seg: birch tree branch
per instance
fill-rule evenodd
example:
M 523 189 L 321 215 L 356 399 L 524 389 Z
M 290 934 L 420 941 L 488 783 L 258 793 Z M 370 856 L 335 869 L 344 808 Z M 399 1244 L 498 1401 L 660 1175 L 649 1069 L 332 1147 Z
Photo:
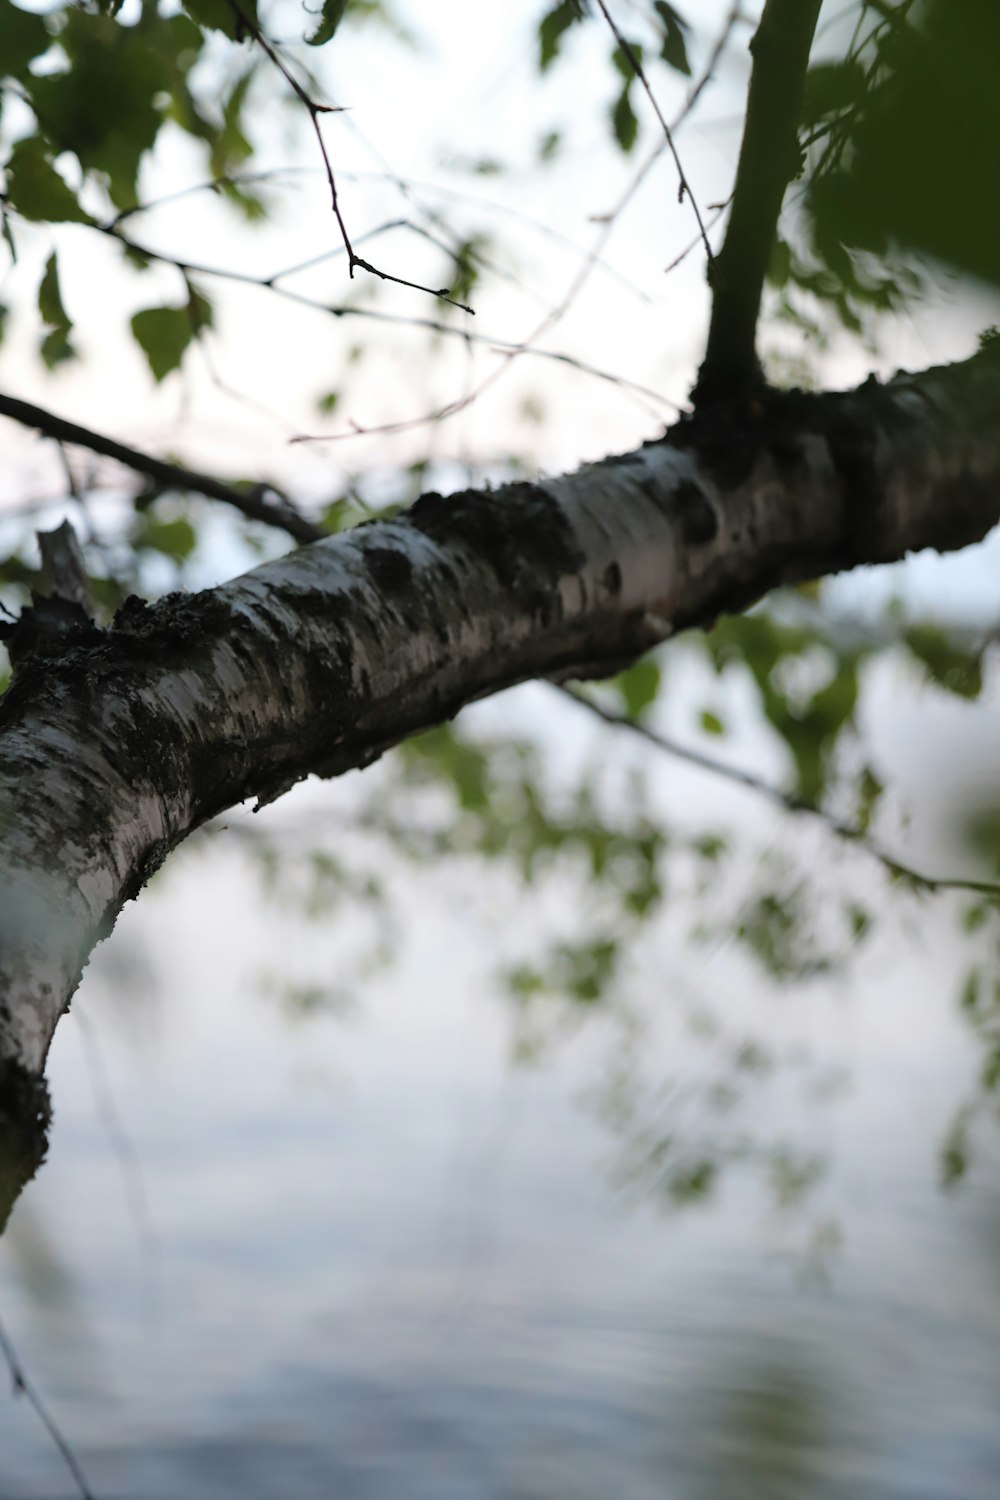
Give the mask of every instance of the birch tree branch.
M 39 1127 L 47 1107 L 41 1076 L 52 1035 L 94 946 L 171 851 L 206 820 L 249 796 L 266 803 L 309 773 L 327 777 L 372 762 L 390 746 L 455 714 L 464 704 L 531 677 L 565 679 L 609 675 L 666 636 L 747 606 L 771 588 L 866 563 L 889 562 L 919 548 L 955 549 L 982 537 L 1000 516 L 1000 359 L 989 347 L 967 363 L 829 395 L 767 393 L 749 415 L 695 414 L 658 441 L 559 478 L 443 497 L 427 493 L 405 516 L 321 540 L 213 590 L 147 605 L 132 598 L 104 632 L 89 624 L 37 636 L 0 705 L 0 1121 L 28 1112 Z

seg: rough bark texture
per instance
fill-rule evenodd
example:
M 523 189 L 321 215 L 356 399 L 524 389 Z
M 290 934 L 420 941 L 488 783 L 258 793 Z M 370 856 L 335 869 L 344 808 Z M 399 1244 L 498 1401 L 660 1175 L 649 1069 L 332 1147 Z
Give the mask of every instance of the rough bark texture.
M 315 543 L 209 592 L 147 604 L 131 599 L 107 631 L 73 620 L 35 632 L 0 708 L 0 1109 L 43 1122 L 45 1097 L 34 1092 L 54 1030 L 93 948 L 173 847 L 211 816 L 249 796 L 268 801 L 310 773 L 328 776 L 370 762 L 395 742 L 455 714 L 464 703 L 532 677 L 606 676 L 669 634 L 744 607 L 771 587 L 927 547 L 950 550 L 982 537 L 1000 514 L 1000 359 L 986 351 L 965 364 L 836 395 L 766 394 L 729 421 L 718 410 L 684 421 L 661 440 L 563 478 L 448 496 L 426 494 L 406 516 Z

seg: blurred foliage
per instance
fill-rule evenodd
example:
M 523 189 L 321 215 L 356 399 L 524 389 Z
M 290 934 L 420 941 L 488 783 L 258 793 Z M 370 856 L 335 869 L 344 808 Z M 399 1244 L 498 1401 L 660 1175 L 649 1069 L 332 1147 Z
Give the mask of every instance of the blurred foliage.
M 855 249 L 883 259 L 894 250 L 928 257 L 993 283 L 1000 282 L 1000 203 L 984 186 L 991 179 L 1000 129 L 1000 101 L 992 68 L 1000 52 L 1000 9 L 989 0 L 901 0 L 864 6 L 855 42 L 847 58 L 812 71 L 810 127 L 815 157 L 809 172 L 809 207 L 815 253 L 843 275 Z
M 1000 283 L 1000 207 L 983 187 L 990 179 L 1000 124 L 1000 105 L 991 69 L 1000 49 L 1000 9 L 987 0 L 863 0 L 842 15 L 843 54 L 818 58 L 807 76 L 800 130 L 803 159 L 803 190 L 792 199 L 802 213 L 788 212 L 771 260 L 770 279 L 778 294 L 777 311 L 817 337 L 824 331 L 814 309 L 827 307 L 851 334 L 869 333 L 878 314 L 900 311 L 923 292 L 928 274 L 937 267 Z

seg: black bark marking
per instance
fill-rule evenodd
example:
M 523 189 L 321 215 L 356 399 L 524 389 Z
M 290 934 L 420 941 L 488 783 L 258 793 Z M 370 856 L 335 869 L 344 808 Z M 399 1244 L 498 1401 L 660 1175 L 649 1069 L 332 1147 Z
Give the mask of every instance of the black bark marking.
M 372 545 L 364 547 L 364 555 L 371 577 L 380 589 L 388 593 L 402 592 L 411 584 L 414 571 L 412 561 L 402 550 L 380 545 Z
M 700 486 L 692 481 L 683 480 L 674 491 L 672 498 L 676 512 L 680 520 L 683 539 L 686 544 L 693 547 L 706 545 L 716 538 L 719 528 L 719 522 L 714 507 Z
M 464 491 L 445 497 L 431 491 L 420 498 L 406 516 L 411 525 L 439 544 L 459 543 L 488 564 L 503 588 L 520 597 L 540 595 L 555 587 L 563 577 L 581 570 L 586 559 L 559 504 L 539 486 L 526 482 L 517 482 L 490 493 Z

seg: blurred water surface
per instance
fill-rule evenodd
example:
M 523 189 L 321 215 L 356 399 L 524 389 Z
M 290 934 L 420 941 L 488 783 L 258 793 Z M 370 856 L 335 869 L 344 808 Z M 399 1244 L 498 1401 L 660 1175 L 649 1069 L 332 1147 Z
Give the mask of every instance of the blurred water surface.
M 337 958 L 260 898 L 236 856 L 218 849 L 190 861 L 129 912 L 74 1003 L 100 1060 L 73 1018 L 62 1024 L 51 1064 L 57 1116 L 50 1158 L 0 1244 L 0 1316 L 99 1496 L 127 1500 L 608 1500 L 728 1500 L 734 1497 L 996 1500 L 1000 1485 L 1000 1207 L 988 1169 L 948 1196 L 938 1186 L 939 1145 L 969 1072 L 968 1045 L 918 951 L 877 963 L 866 990 L 834 997 L 813 1041 L 851 1069 L 846 1097 L 815 1117 L 832 1166 L 820 1208 L 809 1198 L 782 1212 L 756 1183 L 736 1176 L 705 1202 L 678 1213 L 615 1184 L 619 1151 L 593 1098 L 607 1061 L 608 1035 L 570 1036 L 533 1066 L 511 1067 L 511 1018 L 483 985 L 475 942 L 452 917 L 426 909 L 411 933 L 405 965 L 371 982 L 361 1011 L 291 1023 L 259 984 L 263 970 L 311 971 Z M 0 1396 L 0 1495 L 5 1500 L 66 1500 L 78 1492 L 25 1400 Z M 662 1040 L 664 1067 L 677 1074 L 700 1064 L 682 1028 Z M 805 1132 L 816 1111 L 797 1094 L 782 1128 Z M 104 1073 L 130 1146 L 109 1116 Z M 141 1183 L 121 1156 L 132 1148 L 141 1164 Z M 650 1039 L 642 1047 L 646 1068 L 660 1064 Z

